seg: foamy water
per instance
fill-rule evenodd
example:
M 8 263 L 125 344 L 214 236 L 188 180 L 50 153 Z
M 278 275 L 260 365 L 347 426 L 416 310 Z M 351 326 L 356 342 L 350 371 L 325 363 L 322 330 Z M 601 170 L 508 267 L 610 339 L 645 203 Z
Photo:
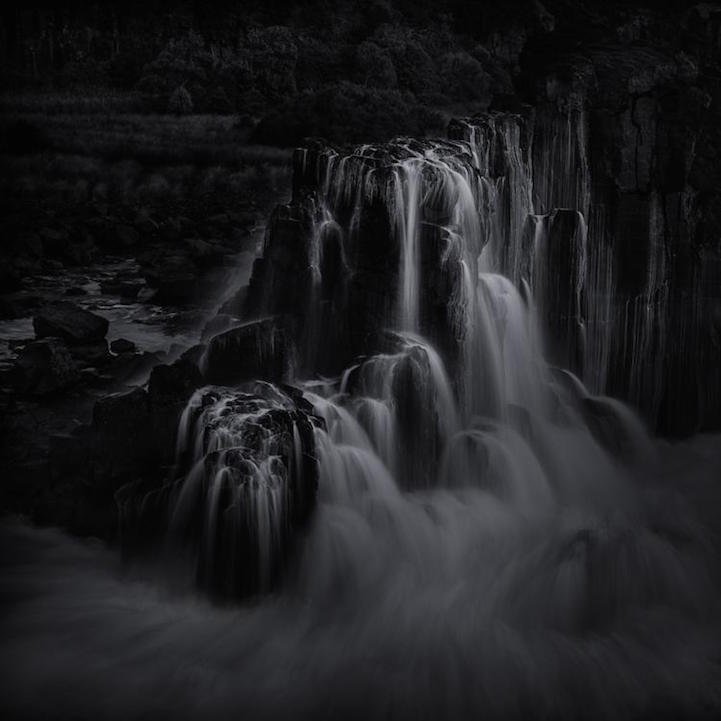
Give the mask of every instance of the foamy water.
M 636 480 L 625 504 L 601 510 L 557 507 L 522 513 L 483 491 L 466 489 L 400 494 L 380 488 L 356 508 L 328 498 L 319 508 L 299 575 L 283 593 L 246 607 L 222 608 L 148 578 L 162 573 L 123 567 L 117 555 L 96 543 L 73 540 L 57 531 L 32 529 L 15 521 L 3 524 L 1 706 L 22 717 L 123 718 L 375 718 L 714 718 L 721 710 L 718 508 L 721 438 L 708 436 L 673 446 L 659 443 L 662 463 L 652 475 Z

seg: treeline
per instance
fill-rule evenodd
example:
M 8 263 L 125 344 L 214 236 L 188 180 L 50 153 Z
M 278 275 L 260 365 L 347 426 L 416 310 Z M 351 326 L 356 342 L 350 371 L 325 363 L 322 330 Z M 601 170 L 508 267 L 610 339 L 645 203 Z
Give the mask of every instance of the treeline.
M 577 43 L 592 34 L 599 21 L 598 8 L 608 15 L 614 3 L 573 3 L 562 0 L 477 0 L 304 0 L 191 1 L 180 4 L 159 0 L 95 3 L 67 0 L 62 4 L 32 0 L 22 6 L 3 10 L 0 31 L 1 83 L 5 92 L 48 90 L 90 93 L 106 90 L 133 93 L 133 112 L 234 114 L 254 130 L 256 141 L 289 145 L 310 134 L 343 141 L 373 139 L 396 133 L 422 134 L 440 129 L 446 112 L 473 112 L 488 107 L 493 98 L 513 95 L 522 53 L 531 38 L 553 32 L 560 21 Z

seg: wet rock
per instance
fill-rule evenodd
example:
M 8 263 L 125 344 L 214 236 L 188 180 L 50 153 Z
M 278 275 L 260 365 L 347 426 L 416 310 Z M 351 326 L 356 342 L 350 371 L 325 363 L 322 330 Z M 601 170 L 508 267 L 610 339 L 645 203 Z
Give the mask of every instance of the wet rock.
M 110 344 L 110 350 L 114 353 L 118 354 L 129 353 L 135 353 L 138 347 L 131 341 L 123 338 L 119 338 L 114 340 Z
M 205 343 L 200 343 L 191 347 L 183 352 L 178 360 L 183 360 L 187 361 L 199 369 L 201 369 L 207 346 Z
M 73 385 L 79 378 L 78 367 L 64 342 L 56 337 L 30 342 L 20 351 L 16 366 L 18 373 L 19 387 L 32 394 L 43 395 L 61 391 Z
M 33 325 L 37 338 L 41 338 L 53 336 L 63 338 L 69 345 L 86 345 L 101 341 L 105 338 L 109 325 L 107 319 L 87 311 L 68 301 L 61 301 L 44 308 L 33 319 Z
M 129 392 L 113 394 L 99 400 L 93 408 L 92 425 L 95 430 L 102 432 L 109 432 L 119 437 L 120 432 L 124 427 L 132 439 L 139 439 L 138 432 L 141 428 L 143 420 L 147 420 L 149 413 L 148 395 L 143 388 L 137 388 Z
M 137 388 L 127 393 L 112 394 L 100 400 L 94 405 L 92 421 L 92 465 L 91 474 L 94 485 L 114 490 L 156 467 L 152 419 L 148 394 L 143 388 Z
M 233 316 L 222 312 L 220 312 L 208 321 L 204 327 L 201 336 L 201 341 L 206 341 L 221 333 L 222 333 L 230 329 L 237 321 Z
M 76 345 L 71 345 L 69 349 L 71 354 L 75 360 L 80 366 L 91 367 L 102 367 L 109 361 L 111 357 L 109 353 L 107 341 L 104 339 L 99 342 Z
M 156 366 L 151 373 L 148 384 L 148 393 L 152 403 L 157 405 L 180 402 L 184 403 L 194 390 L 202 384 L 202 377 L 197 366 L 187 359 L 181 359 L 172 364 Z
M 583 366 L 582 335 L 583 322 L 580 290 L 584 280 L 587 250 L 587 236 L 583 218 L 576 210 L 557 209 L 543 219 L 542 231 L 535 252 L 535 262 L 538 268 L 535 280 L 541 290 L 543 301 L 540 312 L 549 340 L 549 353 L 558 365 L 577 371 Z
M 243 597 L 272 590 L 282 578 L 288 559 L 298 548 L 301 538 L 300 533 L 310 517 L 315 506 L 317 471 L 314 426 L 321 422 L 296 401 L 299 394 L 263 384 L 252 384 L 240 390 L 209 388 L 200 390 L 188 406 L 187 425 L 179 442 L 178 468 L 165 493 L 166 513 L 173 513 L 177 521 L 172 540 L 196 550 L 200 560 L 208 558 L 207 543 L 216 549 L 212 563 L 198 562 L 196 575 L 199 586 L 215 597 Z M 168 489 L 184 482 L 183 475 L 201 461 L 208 479 L 223 471 L 225 480 L 219 497 L 211 497 L 206 483 L 201 487 L 195 504 L 175 508 Z M 263 520 L 272 530 L 273 542 L 269 543 L 252 509 L 265 506 L 269 509 Z M 237 436 L 239 442 L 226 452 L 216 452 L 218 437 Z M 217 522 L 207 526 L 207 503 L 218 507 Z M 273 473 L 273 487 L 279 487 L 277 495 L 264 480 L 266 473 Z M 147 509 L 149 496 L 144 497 L 141 505 Z M 272 492 L 274 501 L 265 496 Z
M 152 368 L 163 362 L 164 358 L 159 353 L 141 352 L 135 352 L 130 353 L 126 352 L 112 356 L 107 364 L 103 366 L 103 376 L 109 376 L 112 381 L 117 382 L 125 382 L 129 380 L 139 382 L 148 376 Z
M 211 383 L 234 383 L 246 380 L 259 379 L 274 381 L 282 380 L 288 372 L 291 359 L 288 337 L 281 321 L 277 316 L 261 320 L 250 322 L 217 335 L 210 341 L 205 359 L 205 372 L 206 380 Z
M 148 397 L 151 410 L 153 434 L 159 459 L 166 464 L 173 461 L 178 423 L 183 410 L 193 392 L 202 385 L 203 380 L 198 366 L 187 357 L 180 359 L 171 365 L 160 365 L 153 368 L 148 383 Z

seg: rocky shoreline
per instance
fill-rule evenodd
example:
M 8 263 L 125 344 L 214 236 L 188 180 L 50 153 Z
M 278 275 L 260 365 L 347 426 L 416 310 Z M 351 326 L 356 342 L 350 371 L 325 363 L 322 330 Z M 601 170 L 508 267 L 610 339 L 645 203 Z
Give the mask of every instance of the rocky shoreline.
M 118 408 L 114 394 L 128 393 L 135 399 L 151 376 L 151 396 L 161 405 L 160 416 L 174 408 L 165 436 L 174 434 L 178 415 L 188 398 L 183 380 L 166 380 L 162 370 L 202 337 L 207 324 L 211 331 L 231 325 L 237 319 L 231 314 L 214 315 L 230 290 L 250 272 L 250 264 L 263 237 L 263 214 L 253 205 L 193 220 L 185 216 L 159 217 L 140 210 L 133 224 L 119 223 L 109 214 L 101 227 L 98 217 L 88 219 L 68 218 L 51 223 L 41 216 L 6 256 L 0 308 L 3 345 L 0 361 L 0 396 L 4 442 L 2 451 L 3 481 L 0 491 L 5 512 L 20 513 L 39 523 L 64 526 L 73 532 L 112 540 L 117 535 L 117 510 L 113 497 L 114 464 L 129 451 L 138 457 L 133 435 L 142 424 L 140 407 Z M 152 445 L 153 472 L 166 462 L 162 437 L 144 436 L 143 441 Z M 82 257 L 78 255 L 78 235 L 85 233 Z M 108 414 L 113 415 L 113 431 L 107 434 Z M 122 438 L 124 422 L 130 435 Z

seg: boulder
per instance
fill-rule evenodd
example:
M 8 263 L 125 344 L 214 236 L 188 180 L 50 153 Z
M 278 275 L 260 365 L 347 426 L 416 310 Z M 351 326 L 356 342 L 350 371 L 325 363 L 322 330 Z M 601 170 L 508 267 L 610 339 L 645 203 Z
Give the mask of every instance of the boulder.
M 152 403 L 156 405 L 179 402 L 184 404 L 193 391 L 202 384 L 202 378 L 198 367 L 185 357 L 172 364 L 156 366 L 151 373 L 148 383 L 148 393 Z
M 234 383 L 253 379 L 273 381 L 280 381 L 286 376 L 291 360 L 288 337 L 280 317 L 272 317 L 244 324 L 213 337 L 208 346 L 204 366 L 206 381 L 212 383 Z
M 107 333 L 109 325 L 107 319 L 83 309 L 69 301 L 61 301 L 43 308 L 33 319 L 33 326 L 38 339 L 49 337 L 60 337 L 70 345 L 89 345 L 103 340 Z
M 28 343 L 20 352 L 16 365 L 20 378 L 20 387 L 33 394 L 43 395 L 63 390 L 74 384 L 79 378 L 78 368 L 66 345 L 59 339 L 53 337 Z
M 72 356 L 79 365 L 85 367 L 100 367 L 104 365 L 109 361 L 111 357 L 109 353 L 107 341 L 103 339 L 97 342 L 79 345 L 72 345 L 69 349 Z
M 110 344 L 110 349 L 114 354 L 134 353 L 138 350 L 136 344 L 129 340 L 122 338 L 114 339 Z

